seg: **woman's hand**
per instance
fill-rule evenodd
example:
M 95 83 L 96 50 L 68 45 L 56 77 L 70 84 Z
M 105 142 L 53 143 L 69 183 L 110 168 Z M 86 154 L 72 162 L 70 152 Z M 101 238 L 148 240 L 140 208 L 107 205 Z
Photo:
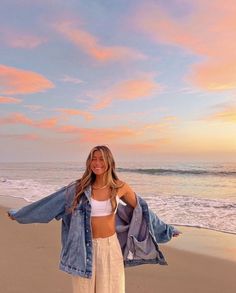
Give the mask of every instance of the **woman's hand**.
M 12 220 L 16 220 L 15 219 L 11 214 L 10 216 L 9 212 L 7 212 L 8 217 Z
M 173 233 L 172 237 L 173 236 L 174 237 L 178 237 L 181 233 L 182 235 L 182 232 L 178 230 L 174 230 Z

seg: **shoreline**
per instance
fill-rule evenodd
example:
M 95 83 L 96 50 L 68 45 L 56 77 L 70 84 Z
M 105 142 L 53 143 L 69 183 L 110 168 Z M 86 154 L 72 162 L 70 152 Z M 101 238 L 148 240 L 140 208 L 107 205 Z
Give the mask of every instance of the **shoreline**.
M 60 245 L 60 222 L 54 220 L 47 224 L 20 224 L 9 219 L 6 214 L 7 208 L 0 206 L 0 224 L 3 234 L 0 240 L 1 246 L 0 254 L 1 262 L 0 272 L 1 278 L 1 288 L 4 293 L 28 293 L 32 292 L 39 293 L 72 293 L 71 276 L 59 270 Z M 178 249 L 171 246 L 172 241 L 177 243 L 180 240 L 177 238 L 165 244 L 160 245 L 160 249 L 164 254 L 168 264 L 167 266 L 155 265 L 143 265 L 125 269 L 126 281 L 126 293 L 141 293 L 145 292 L 152 293 L 160 292 L 171 293 L 200 293 L 234 293 L 236 285 L 235 275 L 236 267 L 236 262 Z
M 2 195 L 0 193 L 0 206 L 6 208 L 13 208 L 17 209 L 23 207 L 25 205 L 30 204 L 30 202 L 27 202 L 25 199 L 17 197 Z

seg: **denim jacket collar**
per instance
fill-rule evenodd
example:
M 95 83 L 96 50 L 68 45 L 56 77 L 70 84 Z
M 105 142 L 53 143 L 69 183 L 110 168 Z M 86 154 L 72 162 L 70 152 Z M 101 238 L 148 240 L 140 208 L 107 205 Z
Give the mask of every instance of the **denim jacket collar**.
M 86 187 L 84 191 L 84 193 L 87 198 L 90 204 L 91 202 L 91 194 L 92 190 L 91 185 L 90 185 Z

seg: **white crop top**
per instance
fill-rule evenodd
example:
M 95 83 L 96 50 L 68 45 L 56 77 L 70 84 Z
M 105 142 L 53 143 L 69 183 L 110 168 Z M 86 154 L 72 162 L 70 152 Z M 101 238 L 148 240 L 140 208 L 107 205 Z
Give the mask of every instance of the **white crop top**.
M 100 200 L 96 200 L 91 197 L 91 216 L 97 216 L 95 217 L 102 216 L 106 216 L 112 214 L 112 208 L 110 199 L 105 200 L 101 201 Z M 114 213 L 116 213 L 117 207 L 118 207 L 119 199 L 118 194 L 116 197 L 117 206 L 116 209 Z

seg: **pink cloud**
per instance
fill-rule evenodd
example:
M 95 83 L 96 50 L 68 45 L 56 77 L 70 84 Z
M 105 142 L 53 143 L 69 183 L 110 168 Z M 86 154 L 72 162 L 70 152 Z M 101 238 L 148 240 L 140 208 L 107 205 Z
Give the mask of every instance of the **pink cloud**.
M 155 93 L 155 92 L 159 92 L 161 90 L 161 86 L 157 83 L 153 80 L 155 79 L 149 77 L 143 76 L 143 77 L 135 79 L 126 80 L 119 83 L 115 85 L 111 88 L 102 96 L 98 98 L 99 102 L 94 105 L 94 109 L 99 110 L 104 108 L 111 104 L 112 100 L 134 100 L 148 97 Z
M 55 110 L 59 111 L 62 112 L 62 113 L 70 116 L 73 115 L 79 115 L 83 117 L 88 121 L 92 120 L 95 117 L 89 112 L 76 109 L 68 109 L 64 108 L 60 108 Z
M 134 142 L 140 143 L 144 140 L 150 139 L 151 138 L 160 141 L 165 139 L 168 129 L 170 125 L 174 120 L 173 116 L 169 121 L 164 119 L 158 123 L 154 124 L 149 124 L 139 125 L 134 128 L 127 126 L 123 126 L 96 128 L 86 128 L 80 127 L 73 125 L 60 125 L 58 122 L 58 118 L 53 117 L 51 118 L 40 120 L 35 120 L 31 119 L 24 115 L 20 113 L 13 113 L 9 115 L 0 119 L 0 125 L 7 125 L 12 124 L 19 125 L 19 124 L 28 126 L 36 128 L 49 129 L 54 133 L 71 135 L 69 141 L 71 143 L 75 142 L 88 143 L 103 143 L 112 141 L 117 142 L 135 143 Z
M 138 134 L 136 131 L 130 128 L 126 127 L 103 128 L 85 128 L 77 127 L 72 125 L 69 125 L 65 126 L 61 126 L 57 128 L 57 132 L 60 133 L 74 134 L 77 136 L 69 142 L 74 142 L 79 141 L 85 143 L 104 143 L 104 141 L 114 141 L 119 140 L 117 141 L 123 140 L 127 138 L 131 138 L 137 136 Z
M 54 87 L 53 83 L 44 77 L 40 74 L 30 71 L 23 70 L 12 67 L 9 67 L 4 65 L 0 65 L 0 79 L 2 91 L 3 94 L 29 94 L 33 93 L 42 92 L 46 90 Z
M 47 42 L 47 39 L 45 37 L 41 37 L 28 33 L 11 29 L 7 28 L 8 29 L 1 29 L 0 28 L 2 37 L 1 38 L 3 43 L 7 44 L 9 47 L 27 49 L 32 49 L 37 47 L 46 42 Z
M 203 63 L 193 65 L 190 74 L 186 79 L 194 84 L 199 87 L 211 91 L 220 91 L 232 89 L 236 89 L 236 60 L 234 63 L 234 60 L 226 57 L 223 59 L 219 57 L 218 59 L 214 58 Z
M 17 98 L 9 97 L 0 96 L 0 104 L 14 104 L 21 103 L 22 101 L 22 100 Z
M 84 82 L 82 80 L 71 76 L 65 75 L 61 80 L 61 81 L 66 82 L 77 84 L 80 84 Z
M 101 45 L 98 39 L 90 33 L 80 28 L 75 27 L 75 26 L 72 22 L 68 22 L 64 21 L 53 26 L 57 29 L 58 33 L 59 32 L 65 36 L 68 39 L 82 50 L 88 55 L 98 61 L 104 62 L 109 61 L 114 61 L 123 59 L 127 60 L 132 59 L 145 59 L 146 57 L 141 53 L 134 49 L 122 46 L 107 46 Z
M 148 140 L 141 143 L 141 142 L 133 144 L 132 143 L 124 144 L 121 147 L 127 151 L 131 152 L 134 150 L 138 153 L 147 153 L 151 151 L 153 152 L 157 152 L 160 151 L 160 148 L 165 147 L 170 141 L 169 139 L 165 138 L 159 138 L 161 139 L 152 140 Z
M 51 118 L 47 119 L 44 119 L 40 121 L 34 122 L 34 126 L 36 127 L 43 128 L 53 128 L 57 125 L 58 121 L 58 119 L 56 118 Z
M 136 136 L 136 132 L 134 130 L 124 127 L 115 128 L 103 128 L 99 129 L 95 128 L 85 129 L 87 128 L 81 129 L 80 128 L 81 142 L 89 142 L 100 143 L 108 141 L 122 140 L 125 138 L 130 138 L 134 136 Z
M 59 133 L 72 134 L 78 134 L 80 130 L 80 128 L 72 125 L 63 125 L 65 126 L 60 126 L 57 128 L 57 132 Z
M 0 119 L 0 125 L 15 124 L 21 124 L 31 126 L 33 125 L 33 120 L 20 113 L 13 113 L 8 116 L 1 118 Z
M 193 65 L 190 75 L 186 77 L 186 80 L 199 87 L 208 90 L 213 90 L 217 91 L 222 90 L 231 89 L 236 87 L 236 61 L 235 57 L 236 47 L 235 37 L 236 25 L 235 18 L 236 8 L 234 0 L 227 1 L 227 5 L 223 0 L 209 1 L 199 0 L 191 3 L 192 10 L 179 18 L 165 10 L 156 2 L 152 1 L 148 4 L 142 5 L 137 9 L 133 18 L 133 22 L 134 28 L 147 35 L 154 41 L 180 47 L 194 54 L 204 57 L 203 61 L 199 61 L 198 64 Z M 190 4 L 188 0 L 181 2 L 189 7 Z
M 0 125 L 16 124 L 20 124 L 34 127 L 39 128 L 44 128 L 49 129 L 47 128 L 52 128 L 56 127 L 58 121 L 57 118 L 52 118 L 35 121 L 29 118 L 23 114 L 21 113 L 12 113 L 6 117 L 0 118 Z
M 27 133 L 29 134 L 0 134 L 0 137 L 12 139 L 22 140 L 25 141 L 25 140 L 30 141 L 34 141 L 39 140 L 39 136 L 38 135 Z
M 94 106 L 93 104 L 93 109 L 96 110 L 100 110 L 105 108 L 109 106 L 112 102 L 112 97 L 108 96 L 102 96 L 104 97 L 100 97 L 97 99 L 101 100 L 95 104 Z
M 139 127 L 133 128 L 125 126 L 119 126 L 111 128 L 107 127 L 99 128 L 86 128 L 78 127 L 71 125 L 57 127 L 56 132 L 61 133 L 67 134 L 71 134 L 75 137 L 68 142 L 94 143 L 96 144 L 110 142 L 115 142 L 119 144 L 120 142 L 133 145 L 135 140 L 136 143 L 149 148 L 153 147 L 158 144 L 166 144 L 167 141 L 169 141 L 168 134 L 166 137 L 166 132 L 170 126 L 170 122 L 165 124 L 161 122 L 158 124 L 149 124 L 139 125 Z M 152 137 L 151 141 L 149 137 Z M 142 142 L 145 141 L 145 143 Z
M 218 111 L 217 111 L 211 115 L 209 115 L 206 119 L 209 121 L 220 121 L 225 122 L 236 123 L 236 105 L 229 105 L 227 106 L 226 106 L 222 109 Z

